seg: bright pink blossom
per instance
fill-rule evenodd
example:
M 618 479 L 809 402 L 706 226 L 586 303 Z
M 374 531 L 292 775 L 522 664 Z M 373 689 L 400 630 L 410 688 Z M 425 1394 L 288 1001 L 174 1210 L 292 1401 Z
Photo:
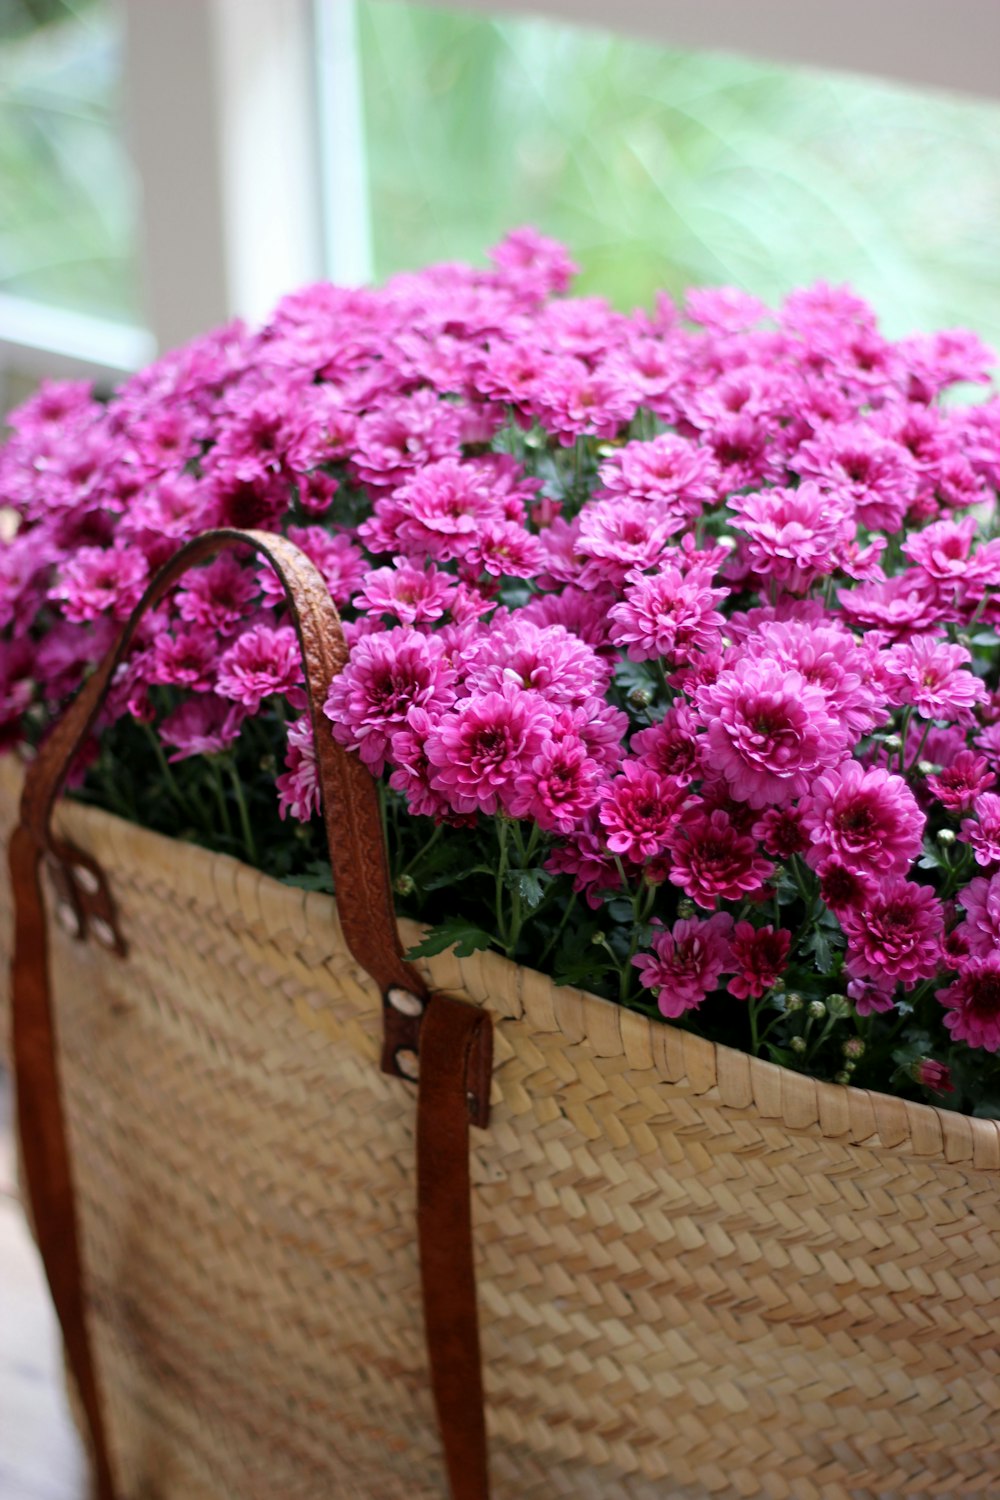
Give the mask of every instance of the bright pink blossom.
M 653 940 L 653 954 L 641 953 L 632 961 L 639 970 L 643 986 L 656 994 L 660 1012 L 667 1017 L 675 1020 L 689 1010 L 697 1009 L 708 994 L 715 990 L 723 973 L 731 970 L 732 960 L 730 937 L 734 921 L 728 914 L 718 913 L 707 919 L 683 919 L 675 922 L 671 930 L 658 933 Z
M 866 769 L 857 762 L 848 759 L 819 777 L 801 806 L 811 845 L 807 858 L 814 869 L 833 854 L 852 870 L 874 874 L 905 873 L 913 859 L 920 853 L 925 818 L 904 778 L 880 769 Z
M 611 638 L 615 643 L 626 647 L 628 657 L 635 661 L 662 659 L 667 667 L 678 665 L 699 652 L 717 652 L 724 620 L 715 607 L 728 594 L 725 588 L 712 588 L 710 574 L 694 569 L 684 575 L 675 567 L 665 564 L 652 576 L 636 575 L 625 587 L 624 600 L 610 608 Z
M 986 700 L 987 694 L 984 684 L 969 670 L 970 654 L 963 646 L 947 644 L 927 634 L 911 637 L 907 643 L 893 646 L 886 656 L 884 667 L 890 702 L 899 705 L 912 706 L 923 718 L 945 718 L 962 723 L 971 722 L 973 706 Z
M 973 806 L 974 818 L 963 820 L 958 837 L 971 846 L 976 863 L 985 868 L 1000 862 L 1000 795 L 984 791 L 975 798 Z
M 695 807 L 684 813 L 674 829 L 669 832 L 667 842 L 671 857 L 669 880 L 681 889 L 700 906 L 711 909 L 720 900 L 740 900 L 746 895 L 757 891 L 774 873 L 774 864 L 760 855 L 755 839 L 740 832 L 726 811 L 720 808 L 709 811 Z
M 607 847 L 614 853 L 640 864 L 664 851 L 685 799 L 685 789 L 676 779 L 659 775 L 647 765 L 635 760 L 625 760 L 620 773 L 606 788 L 600 804 L 600 820 L 607 833 Z
M 948 1012 L 943 1021 L 954 1039 L 995 1054 L 1000 1048 L 1000 951 L 992 950 L 984 956 L 972 959 L 963 965 L 958 977 L 949 986 L 936 992 L 937 998 Z
M 736 923 L 732 937 L 732 962 L 735 970 L 727 988 L 730 993 L 741 999 L 757 998 L 764 994 L 784 972 L 790 950 L 792 934 L 784 929 L 776 930 L 770 925 L 755 929 L 750 922 Z
M 838 915 L 848 939 L 847 971 L 851 977 L 902 982 L 906 988 L 912 988 L 917 981 L 931 977 L 936 973 L 942 958 L 943 916 L 940 903 L 931 889 L 897 876 L 889 876 L 863 909 L 847 908 Z
M 367 635 L 355 642 L 346 668 L 334 678 L 323 710 L 332 723 L 334 736 L 339 742 L 355 749 L 375 776 L 382 772 L 392 736 L 406 724 L 409 712 L 414 708 L 444 710 L 455 701 L 455 672 L 447 659 L 442 638 L 424 635 L 409 627 L 398 627 L 386 632 Z
M 510 808 L 520 778 L 528 772 L 550 736 L 552 717 L 541 696 L 507 682 L 500 691 L 480 693 L 459 700 L 451 711 L 444 713 L 427 737 L 426 754 L 432 768 L 430 783 L 445 795 L 454 811 L 461 814 L 479 811 L 491 814 Z

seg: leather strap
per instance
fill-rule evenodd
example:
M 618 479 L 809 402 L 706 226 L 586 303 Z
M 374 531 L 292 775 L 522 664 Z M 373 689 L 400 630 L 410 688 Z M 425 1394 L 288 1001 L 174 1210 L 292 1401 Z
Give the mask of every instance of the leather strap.
M 423 1287 L 433 1308 L 449 1307 L 448 1319 L 428 1313 L 429 1352 L 448 1470 L 461 1485 L 469 1432 L 483 1425 L 471 1229 L 455 1240 L 453 1225 L 469 1221 L 468 1121 L 487 1124 L 491 1020 L 487 1012 L 429 993 L 421 977 L 403 959 L 396 926 L 375 785 L 365 767 L 334 740 L 322 712 L 331 681 L 347 661 L 347 647 L 328 589 L 313 563 L 287 539 L 267 533 L 228 529 L 209 532 L 185 545 L 156 575 L 112 648 L 42 746 L 27 772 L 18 825 L 11 839 L 9 857 L 15 905 L 15 943 L 11 977 L 13 1044 L 19 1130 L 30 1213 L 91 1438 L 96 1500 L 121 1500 L 113 1479 L 99 1380 L 87 1327 L 78 1222 L 58 1067 L 57 1037 L 50 990 L 45 908 L 40 881 L 40 858 L 47 855 L 80 936 L 91 926 L 109 946 L 124 953 L 108 885 L 93 859 L 51 836 L 51 812 L 77 752 L 96 721 L 117 668 L 126 656 L 140 620 L 187 568 L 227 547 L 250 548 L 270 561 L 284 587 L 301 648 L 316 747 L 326 832 L 342 927 L 349 950 L 383 991 L 383 1070 L 407 1078 L 419 1067 L 418 1134 L 438 1143 L 418 1163 L 420 1214 Z M 464 1165 L 448 1180 L 436 1169 L 446 1135 Z M 453 1488 L 453 1500 L 486 1500 L 484 1438 L 479 1489 Z M 432 1039 L 431 1057 L 421 1056 L 424 1030 Z M 460 1382 L 450 1373 L 456 1360 L 464 1374 Z M 475 1363 L 476 1382 L 468 1381 L 470 1361 Z

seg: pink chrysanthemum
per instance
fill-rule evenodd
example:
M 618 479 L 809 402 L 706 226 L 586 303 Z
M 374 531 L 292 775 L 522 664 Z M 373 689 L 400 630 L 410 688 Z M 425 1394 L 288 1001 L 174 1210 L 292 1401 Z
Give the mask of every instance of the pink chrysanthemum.
M 545 861 L 545 868 L 556 874 L 567 874 L 573 877 L 573 889 L 578 894 L 583 894 L 589 907 L 596 911 L 604 904 L 601 892 L 617 890 L 621 884 L 621 877 L 613 859 L 608 854 L 602 830 L 598 831 L 592 813 L 585 826 L 573 832 L 566 840 L 551 849 Z
M 533 818 L 543 830 L 566 835 L 582 825 L 588 813 L 597 803 L 604 778 L 602 767 L 589 756 L 584 742 L 573 735 L 563 735 L 544 744 L 526 772 L 516 778 L 509 806 L 511 815 L 517 818 Z
M 644 570 L 658 565 L 670 545 L 669 539 L 678 528 L 669 513 L 661 514 L 659 505 L 637 501 L 613 499 L 604 501 L 590 501 L 582 509 L 576 523 L 575 555 L 584 561 L 577 580 L 585 589 L 605 584 L 621 587 L 632 569 Z
M 217 689 L 221 695 L 239 703 L 251 714 L 256 714 L 265 698 L 278 693 L 285 694 L 295 701 L 302 681 L 302 666 L 298 642 L 293 627 L 285 625 L 274 628 L 264 625 L 256 625 L 242 633 L 221 657 L 218 668 Z
M 937 998 L 948 1011 L 943 1021 L 954 1039 L 995 1054 L 1000 1048 L 1000 952 L 994 950 L 982 957 L 968 960 L 957 977 L 947 988 L 936 991 Z
M 315 744 L 309 718 L 305 715 L 288 725 L 288 743 L 285 758 L 285 772 L 277 777 L 275 784 L 279 800 L 279 814 L 283 820 L 290 815 L 294 820 L 305 823 L 320 811 L 321 802 Z
M 664 851 L 685 799 L 685 788 L 674 778 L 660 776 L 647 765 L 631 759 L 622 763 L 621 774 L 608 785 L 602 797 L 599 813 L 601 823 L 606 831 L 607 847 L 614 853 L 640 864 Z
M 790 950 L 792 934 L 784 929 L 776 930 L 770 925 L 756 929 L 746 921 L 736 924 L 732 937 L 732 960 L 734 971 L 727 990 L 740 999 L 758 998 L 766 992 L 784 972 Z
M 218 754 L 228 750 L 235 743 L 246 715 L 242 707 L 216 695 L 211 694 L 190 699 L 163 720 L 158 730 L 159 737 L 166 745 L 174 747 L 174 752 L 169 758 L 172 763 L 194 756 Z
M 902 525 L 907 509 L 917 490 L 917 474 L 910 455 L 903 446 L 890 439 L 881 437 L 861 422 L 830 427 L 802 445 L 790 465 L 805 478 L 815 480 L 855 507 L 858 520 L 870 530 L 897 531 Z
M 773 488 L 730 498 L 729 505 L 738 517 L 733 524 L 749 538 L 748 551 L 751 564 L 756 572 L 795 593 L 803 593 L 817 577 L 833 573 L 839 565 L 842 552 L 854 539 L 856 528 L 850 505 L 835 494 L 824 494 L 815 483 L 806 480 L 796 489 Z
M 820 861 L 816 871 L 819 882 L 821 899 L 830 910 L 837 913 L 849 908 L 861 908 L 868 902 L 877 889 L 878 882 L 872 874 L 851 864 L 847 864 L 834 855 Z
M 455 701 L 455 673 L 447 659 L 442 638 L 424 635 L 409 627 L 397 627 L 389 631 L 364 636 L 355 642 L 347 666 L 332 682 L 324 711 L 332 723 L 335 739 L 355 749 L 375 776 L 382 772 L 392 736 L 406 724 L 408 712 L 414 708 L 445 710 Z
M 985 757 L 977 756 L 972 750 L 962 749 L 937 773 L 928 775 L 926 785 L 946 809 L 953 812 L 969 810 L 979 794 L 988 790 L 996 782 L 996 776 L 990 769 Z
M 432 785 L 445 794 L 454 811 L 468 814 L 479 810 L 489 814 L 510 808 L 518 778 L 527 772 L 550 736 L 552 716 L 539 694 L 528 692 L 509 682 L 499 692 L 478 693 L 461 700 L 437 722 L 427 738 L 426 755 L 432 767 Z
M 714 504 L 719 482 L 718 466 L 709 452 L 684 439 L 667 433 L 649 441 L 628 443 L 600 465 L 599 475 L 605 489 L 596 493 L 598 499 L 616 496 L 636 501 L 657 503 L 662 517 L 676 517 L 675 531 Z
M 214 685 L 218 653 L 218 645 L 214 634 L 198 628 L 177 630 L 174 635 L 164 634 L 157 637 L 152 648 L 148 680 L 153 683 L 169 685 L 200 692 L 208 691 Z
M 803 824 L 802 816 L 797 806 L 786 805 L 778 808 L 767 808 L 752 826 L 753 837 L 760 842 L 767 853 L 780 860 L 786 860 L 795 854 L 804 853 L 809 844 L 809 838 Z
M 120 621 L 126 619 L 138 602 L 148 577 L 148 563 L 141 550 L 115 546 L 108 549 L 93 547 L 81 547 L 62 565 L 59 583 L 52 589 L 50 598 L 60 602 L 66 619 L 74 623 L 82 623 L 96 619 L 107 612 Z
M 724 588 L 712 588 L 709 573 L 694 568 L 685 576 L 675 567 L 666 564 L 653 576 L 637 575 L 626 587 L 624 600 L 610 608 L 611 638 L 615 643 L 626 647 L 629 659 L 638 661 L 662 658 L 666 666 L 671 667 L 688 661 L 693 654 L 701 652 L 718 653 L 723 621 L 715 606 L 729 592 Z
M 822 690 L 830 714 L 856 736 L 866 733 L 886 718 L 886 695 L 878 679 L 875 653 L 863 642 L 859 642 L 834 620 L 822 616 L 816 619 L 799 618 L 762 620 L 757 629 L 742 645 L 743 654 L 752 659 L 765 659 L 797 672 L 810 684 Z
M 889 876 L 863 909 L 849 908 L 839 913 L 839 920 L 848 937 L 847 971 L 850 977 L 902 982 L 906 988 L 935 974 L 942 958 L 943 916 L 940 903 L 931 889 L 908 881 L 899 876 Z
M 224 635 L 231 634 L 248 615 L 251 604 L 258 595 L 259 587 L 253 571 L 242 565 L 231 552 L 224 552 L 211 563 L 189 573 L 177 595 L 177 608 L 182 619 L 205 629 L 214 630 Z
M 974 818 L 963 820 L 958 837 L 971 846 L 976 863 L 985 868 L 1000 862 L 1000 795 L 984 792 L 976 797 L 973 804 Z
M 913 707 L 923 718 L 943 718 L 962 723 L 972 722 L 974 705 L 985 701 L 988 695 L 984 683 L 969 670 L 970 654 L 963 646 L 948 644 L 928 635 L 915 635 L 907 643 L 893 646 L 885 657 L 884 670 L 891 703 Z
M 679 887 L 700 906 L 711 909 L 720 900 L 739 900 L 749 893 L 757 891 L 775 873 L 771 861 L 760 856 L 755 839 L 739 831 L 726 811 L 720 808 L 709 811 L 697 808 L 688 810 L 667 839 L 671 858 L 669 881 Z
M 540 626 L 524 620 L 520 613 L 479 637 L 464 655 L 462 666 L 467 687 L 477 692 L 498 691 L 506 682 L 537 692 L 553 705 L 577 706 L 596 696 L 603 696 L 611 676 L 611 665 L 590 646 L 560 625 Z
M 433 563 L 419 567 L 405 557 L 394 558 L 392 566 L 369 571 L 364 576 L 361 588 L 353 601 L 356 607 L 368 613 L 391 615 L 402 625 L 432 624 L 442 618 L 456 594 L 456 581 L 452 576 L 439 570 Z
M 718 913 L 707 919 L 683 919 L 675 922 L 671 930 L 658 933 L 653 940 L 653 953 L 641 953 L 632 961 L 639 970 L 643 986 L 656 994 L 660 1012 L 667 1017 L 675 1020 L 689 1010 L 698 1008 L 707 995 L 717 988 L 720 978 L 732 965 L 730 936 L 734 922 L 728 914 Z
M 703 773 L 697 722 L 689 706 L 684 701 L 676 701 L 665 713 L 662 719 L 648 728 L 637 732 L 631 737 L 630 752 L 662 776 L 670 776 L 683 785 L 688 785 Z
M 791 801 L 806 791 L 817 773 L 837 763 L 845 754 L 848 736 L 844 726 L 830 715 L 824 694 L 795 671 L 786 670 L 771 662 L 744 660 L 720 674 L 714 683 L 700 687 L 695 696 L 696 708 L 706 728 L 704 758 L 707 765 L 725 776 L 734 798 L 757 808 Z
M 957 896 L 957 903 L 966 913 L 966 921 L 954 930 L 963 936 L 969 955 L 981 958 L 995 949 L 1000 949 L 1000 871 L 989 878 L 977 877 Z
M 873 1014 L 885 1013 L 894 1009 L 896 984 L 894 980 L 877 977 L 868 977 L 860 979 L 850 979 L 847 985 L 847 996 L 854 1004 L 857 1014 L 863 1018 Z
M 925 818 L 904 778 L 880 769 L 866 769 L 857 762 L 849 759 L 820 776 L 801 805 L 804 823 L 812 843 L 806 859 L 815 868 L 832 855 L 853 870 L 876 874 L 905 873 L 912 860 L 919 854 Z

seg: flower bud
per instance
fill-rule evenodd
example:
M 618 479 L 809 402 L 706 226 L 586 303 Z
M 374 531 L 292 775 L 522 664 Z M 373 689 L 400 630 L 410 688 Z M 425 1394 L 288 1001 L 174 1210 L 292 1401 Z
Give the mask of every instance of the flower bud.
M 935 763 L 924 759 L 917 762 L 917 769 L 921 775 L 927 776 L 935 773 Z
M 801 1010 L 804 1004 L 803 998 L 798 992 L 791 992 L 786 996 L 785 1008 L 787 1012 L 793 1012 Z
M 784 993 L 786 987 L 784 979 L 780 976 L 775 979 L 771 987 L 771 992 L 776 995 Z
M 931 1091 L 942 1093 L 955 1091 L 949 1067 L 931 1058 L 922 1058 L 912 1063 L 908 1070 L 915 1081 Z
M 396 893 L 404 897 L 412 894 L 416 888 L 416 883 L 412 876 L 403 872 L 396 879 L 394 883 L 394 889 Z
M 957 644 L 967 649 L 971 648 L 972 642 L 972 637 L 966 632 L 959 632 L 956 637 Z
M 834 1082 L 841 1085 L 846 1085 L 850 1083 L 851 1077 L 851 1073 L 846 1070 L 840 1070 L 834 1077 Z
M 902 748 L 902 740 L 898 735 L 894 734 L 886 737 L 884 741 L 884 748 L 891 754 L 897 754 Z
M 695 916 L 695 904 L 690 898 L 684 897 L 678 903 L 677 912 L 679 919 L 690 920 Z
M 941 828 L 936 835 L 937 842 L 943 847 L 950 848 L 956 843 L 956 835 L 953 829 L 947 828 Z
M 822 1000 L 817 999 L 810 1002 L 808 1008 L 808 1013 L 811 1018 L 816 1019 L 822 1019 L 826 1017 L 827 1013 L 827 1008 L 825 1004 Z
M 267 774 L 273 774 L 276 769 L 276 757 L 269 753 L 262 756 L 259 761 L 259 769 Z
M 826 1004 L 830 1015 L 837 1019 L 845 1019 L 850 1013 L 850 1003 L 846 995 L 839 993 L 828 996 Z
M 799 1035 L 791 1037 L 789 1045 L 792 1051 L 800 1054 L 805 1052 L 807 1048 L 807 1043 L 805 1038 Z
M 653 700 L 653 694 L 648 688 L 640 687 L 635 687 L 628 693 L 628 702 L 631 707 L 637 710 L 645 709 Z
M 863 1056 L 865 1049 L 865 1045 L 862 1039 L 858 1036 L 847 1039 L 843 1044 L 843 1052 L 846 1058 L 853 1059 L 858 1059 Z

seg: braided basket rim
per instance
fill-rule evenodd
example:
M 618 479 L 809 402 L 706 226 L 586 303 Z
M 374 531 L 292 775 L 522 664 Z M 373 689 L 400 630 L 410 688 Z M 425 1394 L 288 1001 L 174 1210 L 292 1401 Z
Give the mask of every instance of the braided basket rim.
M 583 990 L 557 985 L 546 975 L 487 950 L 458 961 L 451 952 L 416 964 L 432 986 L 489 1007 L 498 1019 L 522 1020 L 540 1031 L 561 1031 L 571 1044 L 588 1043 L 596 1061 L 624 1057 L 627 1067 L 655 1072 L 659 1081 L 693 1096 L 709 1095 L 729 1111 L 782 1125 L 794 1134 L 841 1140 L 845 1144 L 907 1155 L 933 1166 L 934 1162 L 980 1171 L 1000 1171 L 1000 1121 L 983 1119 L 853 1086 L 826 1083 L 630 1010 Z M 99 859 L 103 849 L 113 850 L 116 858 L 148 862 L 160 868 L 176 865 L 178 848 L 191 859 L 214 863 L 216 889 L 252 879 L 267 896 L 266 905 L 274 911 L 298 909 L 295 925 L 329 922 L 337 907 L 334 897 L 285 885 L 229 855 L 169 838 L 95 806 L 63 799 L 57 806 L 56 824 Z M 17 753 L 0 755 L 0 794 L 6 802 L 19 796 L 23 772 Z M 425 929 L 411 919 L 398 920 L 404 948 L 417 942 Z M 502 1087 L 495 1082 L 496 1101 L 502 1108 Z

